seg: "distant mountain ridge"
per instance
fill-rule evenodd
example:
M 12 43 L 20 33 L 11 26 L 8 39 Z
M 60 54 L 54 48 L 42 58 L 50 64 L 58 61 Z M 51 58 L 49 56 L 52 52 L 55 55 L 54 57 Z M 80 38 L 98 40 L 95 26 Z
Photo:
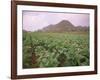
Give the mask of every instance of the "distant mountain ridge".
M 89 29 L 89 27 L 75 26 L 70 22 L 67 20 L 62 20 L 62 21 L 54 25 L 49 25 L 40 30 L 37 31 L 44 32 L 63 32 L 76 31 L 88 31 Z
M 89 31 L 89 27 L 85 26 L 84 27 L 82 26 L 74 26 L 70 21 L 66 20 L 63 20 L 58 23 L 54 25 L 51 24 L 41 29 L 40 29 L 37 31 L 35 32 L 65 32 L 78 31 L 85 31 L 83 32 Z

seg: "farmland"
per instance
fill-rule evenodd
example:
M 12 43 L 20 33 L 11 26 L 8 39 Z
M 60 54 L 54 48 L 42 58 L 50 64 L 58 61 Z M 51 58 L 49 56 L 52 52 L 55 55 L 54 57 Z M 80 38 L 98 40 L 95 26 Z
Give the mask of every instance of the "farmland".
M 23 32 L 23 68 L 35 68 L 52 67 L 60 67 L 77 66 L 88 66 L 89 64 L 89 37 L 88 32 L 64 32 L 60 33 L 54 32 L 50 33 L 52 32 Z

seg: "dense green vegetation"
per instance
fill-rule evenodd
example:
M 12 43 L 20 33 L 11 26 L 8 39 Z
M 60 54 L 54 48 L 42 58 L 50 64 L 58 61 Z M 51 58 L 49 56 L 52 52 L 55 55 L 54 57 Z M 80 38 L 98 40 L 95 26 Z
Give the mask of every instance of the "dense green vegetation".
M 58 33 L 41 32 L 23 32 L 23 68 L 27 68 L 44 67 L 56 67 L 73 66 L 85 66 L 89 65 L 89 38 L 88 33 L 85 32 L 81 33 L 76 32 Z

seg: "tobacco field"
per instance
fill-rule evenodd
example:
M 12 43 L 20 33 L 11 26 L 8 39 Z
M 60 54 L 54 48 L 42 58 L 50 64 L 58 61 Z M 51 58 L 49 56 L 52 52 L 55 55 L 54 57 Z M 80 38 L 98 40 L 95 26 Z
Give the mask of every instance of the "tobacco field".
M 82 33 L 80 32 L 81 33 L 75 32 L 71 32 L 67 33 L 69 32 L 60 33 L 54 32 L 56 33 L 44 32 L 23 32 L 23 68 L 37 68 L 54 67 L 61 67 L 78 66 L 88 66 L 89 64 L 89 37 L 87 32 Z

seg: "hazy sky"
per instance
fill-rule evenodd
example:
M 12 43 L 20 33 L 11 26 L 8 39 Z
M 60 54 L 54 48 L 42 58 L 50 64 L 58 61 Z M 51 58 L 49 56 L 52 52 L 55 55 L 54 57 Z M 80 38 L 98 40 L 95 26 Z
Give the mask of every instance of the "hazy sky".
M 23 11 L 23 29 L 29 31 L 34 31 L 39 29 L 43 29 L 42 28 L 47 26 L 51 24 L 56 24 L 63 20 L 67 20 L 71 22 L 73 25 L 78 26 L 89 26 L 89 14 L 81 14 L 73 13 L 75 14 L 71 13 L 61 13 L 47 12 L 38 12 L 34 11 L 36 12 L 32 11 Z

